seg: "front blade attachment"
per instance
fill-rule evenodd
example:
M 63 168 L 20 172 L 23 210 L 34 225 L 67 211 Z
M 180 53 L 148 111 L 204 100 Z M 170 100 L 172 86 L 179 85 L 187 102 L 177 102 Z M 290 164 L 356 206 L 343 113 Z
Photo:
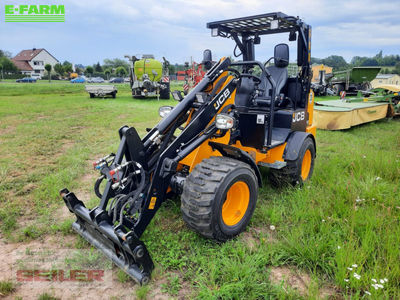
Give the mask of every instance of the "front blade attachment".
M 76 215 L 77 219 L 72 225 L 73 229 L 77 232 L 87 241 L 99 250 L 110 259 L 119 267 L 140 284 L 146 284 L 149 282 L 151 273 L 154 268 L 153 262 L 143 242 L 139 240 L 135 234 L 131 231 L 127 232 L 124 226 L 119 225 L 114 226 L 111 218 L 107 212 L 97 207 L 91 210 L 87 209 L 82 201 L 77 198 L 75 194 L 66 189 L 62 189 L 60 194 L 70 211 Z

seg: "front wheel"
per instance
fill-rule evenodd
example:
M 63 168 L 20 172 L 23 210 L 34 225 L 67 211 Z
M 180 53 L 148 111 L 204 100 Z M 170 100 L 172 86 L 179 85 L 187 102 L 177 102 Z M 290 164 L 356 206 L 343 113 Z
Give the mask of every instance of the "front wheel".
M 313 172 L 315 160 L 315 145 L 313 140 L 308 136 L 304 141 L 300 149 L 299 154 L 297 159 L 293 161 L 286 161 L 287 165 L 281 169 L 271 169 L 270 174 L 270 179 L 273 184 L 277 186 L 281 186 L 285 184 L 300 185 L 307 181 L 311 178 Z
M 223 157 L 211 157 L 204 160 L 196 166 L 186 179 L 181 197 L 181 209 L 184 220 L 190 228 L 208 238 L 211 238 L 222 242 L 232 238 L 244 231 L 251 218 L 255 208 L 257 199 L 258 187 L 257 178 L 252 168 L 247 164 L 231 158 Z

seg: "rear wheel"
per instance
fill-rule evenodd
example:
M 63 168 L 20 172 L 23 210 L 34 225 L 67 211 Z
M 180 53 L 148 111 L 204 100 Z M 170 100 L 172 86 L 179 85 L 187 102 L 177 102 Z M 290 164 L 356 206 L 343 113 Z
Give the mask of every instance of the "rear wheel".
M 94 94 L 92 93 L 90 93 L 90 98 L 94 98 Z
M 300 149 L 298 158 L 293 161 L 286 161 L 287 165 L 281 169 L 271 169 L 270 174 L 270 180 L 274 185 L 279 186 L 286 184 L 293 184 L 291 185 L 301 184 L 310 179 L 312 175 L 314 167 L 315 155 L 315 146 L 313 140 L 309 137 L 304 140 L 304 141 Z
M 211 238 L 221 241 L 225 241 L 237 235 L 245 229 L 250 220 L 256 206 L 258 187 L 257 178 L 251 167 L 247 164 L 237 160 L 225 157 L 211 157 L 204 160 L 196 166 L 186 179 L 181 197 L 181 209 L 183 218 L 189 227 L 207 238 Z

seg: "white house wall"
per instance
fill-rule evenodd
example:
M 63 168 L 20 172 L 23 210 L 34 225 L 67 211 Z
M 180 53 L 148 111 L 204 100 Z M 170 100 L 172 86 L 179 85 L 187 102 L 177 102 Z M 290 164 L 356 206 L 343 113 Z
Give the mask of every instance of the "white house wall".
M 41 52 L 30 61 L 28 62 L 33 69 L 35 70 L 31 72 L 32 73 L 40 74 L 36 72 L 34 71 L 39 69 L 42 76 L 44 73 L 45 68 L 43 67 L 47 64 L 53 65 L 51 66 L 54 67 L 54 65 L 58 63 L 58 61 L 50 55 L 47 51 L 43 50 Z M 42 62 L 44 62 L 39 65 L 35 65 L 34 63 L 35 61 Z

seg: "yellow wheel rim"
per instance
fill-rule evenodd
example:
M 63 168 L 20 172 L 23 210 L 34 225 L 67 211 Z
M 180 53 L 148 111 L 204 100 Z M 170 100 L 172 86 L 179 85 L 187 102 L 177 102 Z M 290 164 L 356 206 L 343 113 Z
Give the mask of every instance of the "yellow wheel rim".
M 301 172 L 301 176 L 303 181 L 305 181 L 308 177 L 310 172 L 311 166 L 312 158 L 310 150 L 307 150 L 304 155 L 302 163 Z
M 242 181 L 237 181 L 231 186 L 226 195 L 226 199 L 223 205 L 222 210 L 222 218 L 224 223 L 228 226 L 233 226 L 240 222 L 247 210 L 249 202 L 250 193 L 248 185 Z

